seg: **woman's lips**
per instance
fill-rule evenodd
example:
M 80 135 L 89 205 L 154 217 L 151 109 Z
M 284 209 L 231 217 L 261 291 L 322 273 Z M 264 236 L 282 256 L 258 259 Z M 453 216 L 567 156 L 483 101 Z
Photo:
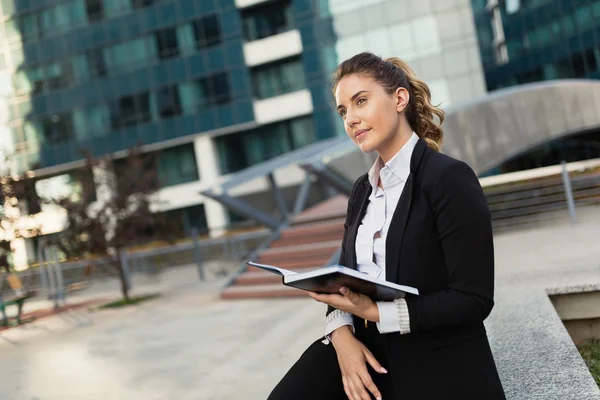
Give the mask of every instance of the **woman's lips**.
M 365 129 L 357 131 L 357 133 L 355 137 L 357 140 L 364 136 L 364 134 L 365 134 L 371 130 L 369 129 Z

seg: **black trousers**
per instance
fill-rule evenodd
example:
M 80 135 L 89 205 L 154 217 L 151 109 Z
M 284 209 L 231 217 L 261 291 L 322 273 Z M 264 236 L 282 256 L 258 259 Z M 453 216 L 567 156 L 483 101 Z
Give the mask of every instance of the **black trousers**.
M 273 390 L 267 400 L 346 400 L 340 368 L 338 363 L 336 351 L 331 343 L 326 345 L 322 343 L 323 337 L 316 341 L 306 350 Z M 378 361 L 389 371 L 389 365 L 384 343 L 375 323 L 369 321 L 367 329 L 364 325 L 364 320 L 354 319 L 355 335 L 373 354 Z M 390 374 L 381 374 L 374 371 L 367 362 L 367 368 L 371 376 L 382 395 L 383 399 L 391 400 L 395 399 Z

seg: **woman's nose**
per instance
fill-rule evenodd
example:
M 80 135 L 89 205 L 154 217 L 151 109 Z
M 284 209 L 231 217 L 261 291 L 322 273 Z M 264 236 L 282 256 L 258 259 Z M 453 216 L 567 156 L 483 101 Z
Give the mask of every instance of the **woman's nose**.
M 359 118 L 357 117 L 353 114 L 347 113 L 346 118 L 346 124 L 350 127 L 352 127 L 356 125 L 360 122 Z

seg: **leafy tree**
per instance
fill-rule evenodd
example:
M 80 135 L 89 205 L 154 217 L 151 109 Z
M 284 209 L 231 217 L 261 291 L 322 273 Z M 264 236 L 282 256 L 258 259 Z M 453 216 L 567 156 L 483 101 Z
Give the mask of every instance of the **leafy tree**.
M 121 283 L 121 291 L 125 300 L 129 302 L 129 289 L 127 273 L 123 261 L 123 255 L 128 247 L 154 240 L 167 240 L 171 242 L 181 235 L 181 228 L 174 220 L 170 220 L 162 213 L 156 213 L 151 210 L 158 204 L 155 194 L 160 187 L 157 173 L 155 156 L 141 153 L 139 147 L 134 147 L 123 160 L 111 157 L 93 158 L 90 153 L 85 153 L 85 167 L 74 172 L 74 178 L 79 184 L 79 191 L 73 195 L 52 200 L 66 211 L 65 229 L 52 242 L 69 258 L 82 258 L 94 256 L 107 257 L 111 260 Z

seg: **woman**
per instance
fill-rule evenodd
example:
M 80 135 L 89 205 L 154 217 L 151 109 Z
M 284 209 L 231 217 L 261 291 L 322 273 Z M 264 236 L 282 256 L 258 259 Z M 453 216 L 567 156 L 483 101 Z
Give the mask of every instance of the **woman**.
M 431 105 L 429 89 L 401 59 L 393 58 L 384 60 L 370 53 L 361 53 L 343 62 L 335 73 L 333 91 L 339 113 L 349 136 L 365 154 L 376 151 L 379 157 L 369 172 L 356 180 L 349 199 L 339 264 L 389 281 L 418 288 L 420 294 L 391 302 L 374 302 L 366 296 L 342 288 L 341 294 L 327 295 L 310 294 L 313 299 L 328 304 L 325 338 L 314 342 L 284 377 L 268 399 L 294 400 L 337 399 L 365 400 L 372 399 L 505 399 L 483 323 L 493 307 L 494 273 L 493 243 L 489 208 L 476 175 L 466 164 L 441 154 L 443 111 Z

